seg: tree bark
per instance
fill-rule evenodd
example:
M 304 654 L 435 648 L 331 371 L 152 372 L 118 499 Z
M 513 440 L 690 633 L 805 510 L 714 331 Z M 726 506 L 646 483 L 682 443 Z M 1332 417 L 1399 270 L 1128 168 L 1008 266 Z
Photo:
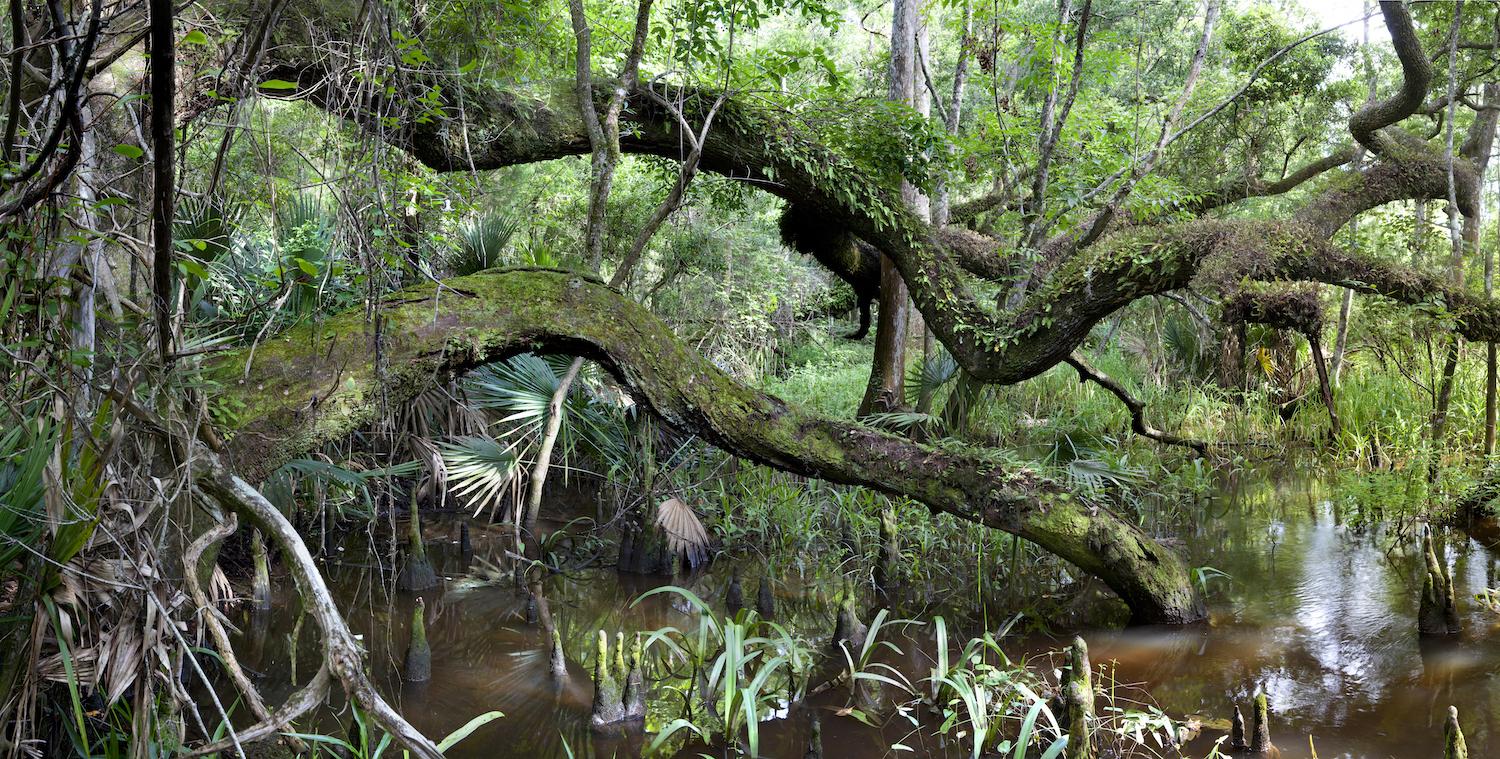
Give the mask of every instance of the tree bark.
M 525 350 L 564 350 L 596 360 L 618 376 L 644 407 L 680 430 L 694 433 L 731 453 L 789 472 L 910 497 L 940 511 L 1016 534 L 1098 576 L 1128 603 L 1137 622 L 1177 624 L 1203 620 L 1205 611 L 1181 559 L 1104 506 L 1085 500 L 1060 482 L 994 455 L 946 445 L 927 446 L 862 426 L 830 419 L 743 386 L 681 343 L 658 318 L 594 280 L 565 272 L 523 269 L 490 272 L 446 281 L 439 299 L 436 285 L 429 283 L 393 294 L 383 305 L 387 372 L 376 375 L 362 309 L 296 328 L 257 349 L 247 371 L 248 349 L 212 359 L 206 371 L 225 387 L 220 399 L 241 421 L 229 446 L 230 460 L 251 478 L 262 477 L 297 453 L 344 435 L 377 417 L 382 397 L 390 404 L 415 395 L 435 380 Z
M 163 365 L 169 361 L 173 339 L 172 323 L 175 307 L 172 301 L 173 231 L 175 180 L 174 158 L 175 96 L 175 58 L 174 7 L 171 0 L 149 0 L 149 63 L 151 99 L 150 122 L 153 174 L 152 197 L 153 300 L 159 357 Z
M 879 306 L 870 377 L 858 411 L 860 416 L 893 411 L 905 404 L 905 383 L 906 343 L 910 319 L 909 296 L 902 274 L 884 254 L 881 258 Z M 891 37 L 888 100 L 914 108 L 917 104 L 916 71 L 919 63 L 918 0 L 894 0 Z M 919 215 L 920 193 L 903 178 L 900 193 L 903 205 Z

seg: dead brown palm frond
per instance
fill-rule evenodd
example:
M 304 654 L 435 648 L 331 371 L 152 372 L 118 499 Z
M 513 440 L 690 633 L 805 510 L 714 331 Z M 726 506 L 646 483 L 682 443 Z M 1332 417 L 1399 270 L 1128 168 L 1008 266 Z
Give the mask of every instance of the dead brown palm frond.
M 435 442 L 428 438 L 420 436 L 414 436 L 409 439 L 408 445 L 414 457 L 427 471 L 427 477 L 419 486 L 419 490 L 431 493 L 438 508 L 442 508 L 446 501 L 448 477 L 448 472 L 442 453 Z
M 674 497 L 661 502 L 657 509 L 656 525 L 666 535 L 669 554 L 675 559 L 686 558 L 690 566 L 695 567 L 706 561 L 708 554 L 709 536 L 694 510 L 681 500 Z

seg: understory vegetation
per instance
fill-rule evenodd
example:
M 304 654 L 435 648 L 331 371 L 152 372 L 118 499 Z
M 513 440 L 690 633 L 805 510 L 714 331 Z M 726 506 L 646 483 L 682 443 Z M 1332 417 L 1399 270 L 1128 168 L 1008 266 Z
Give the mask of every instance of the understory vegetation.
M 1500 605 L 1496 440 L 1500 180 L 1490 162 L 1500 116 L 1500 3 L 1373 1 L 1332 10 L 1292 0 L 546 0 L 323 2 L 319 0 L 7 0 L 0 51 L 0 755 L 33 757 L 278 756 L 949 756 L 1063 759 L 1253 755 L 1397 756 L 1417 744 L 1455 759 L 1500 748 L 1489 640 Z

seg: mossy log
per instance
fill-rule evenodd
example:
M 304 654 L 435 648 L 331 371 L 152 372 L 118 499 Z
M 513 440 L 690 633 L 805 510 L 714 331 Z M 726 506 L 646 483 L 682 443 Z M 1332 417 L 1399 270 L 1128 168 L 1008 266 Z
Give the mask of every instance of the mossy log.
M 363 308 L 295 328 L 255 349 L 229 353 L 211 360 L 205 371 L 224 388 L 216 400 L 230 438 L 226 453 L 230 464 L 251 479 L 260 479 L 297 454 L 343 436 L 374 420 L 382 408 L 414 396 L 436 379 L 528 350 L 566 351 L 599 360 L 632 390 L 636 400 L 676 428 L 696 434 L 734 454 L 789 472 L 912 498 L 932 509 L 1017 534 L 1101 579 L 1127 603 L 1138 623 L 1182 624 L 1203 621 L 1206 611 L 1182 560 L 1103 505 L 1083 499 L 1064 484 L 1000 453 L 949 443 L 924 445 L 858 424 L 831 419 L 744 386 L 676 339 L 669 327 L 644 308 L 588 277 L 552 270 L 516 269 L 492 271 L 411 288 L 388 296 L 382 305 L 384 374 L 378 374 Z
M 1096 242 L 1082 246 L 1074 231 L 1063 232 L 1044 244 L 1041 258 L 1058 262 L 1018 308 L 995 310 L 975 279 L 1001 283 L 1021 253 L 1004 240 L 970 233 L 962 239 L 949 238 L 905 207 L 891 185 L 784 119 L 786 115 L 739 98 L 718 99 L 718 93 L 683 87 L 670 93 L 671 109 L 646 97 L 631 97 L 621 141 L 622 151 L 679 158 L 685 138 L 678 125 L 682 114 L 691 124 L 717 107 L 715 127 L 704 144 L 699 168 L 752 182 L 794 203 L 797 214 L 827 230 L 842 230 L 874 247 L 897 267 L 925 321 L 965 372 L 984 382 L 1014 383 L 1039 375 L 1071 354 L 1099 321 L 1134 300 L 1214 279 L 1226 282 L 1308 280 L 1348 287 L 1414 305 L 1442 301 L 1454 316 L 1454 327 L 1471 340 L 1491 340 L 1500 334 L 1500 302 L 1465 292 L 1438 277 L 1332 245 L 1329 240 L 1357 214 L 1398 200 L 1446 198 L 1452 185 L 1464 214 L 1476 212 L 1480 172 L 1470 151 L 1447 161 L 1439 145 L 1406 138 L 1361 168 L 1345 170 L 1276 219 L 1196 219 L 1182 223 L 1174 213 L 1140 223 L 1104 225 Z M 435 171 L 484 170 L 586 154 L 592 151 L 571 80 L 529 87 L 533 95 L 468 88 L 462 96 L 464 128 L 434 118 L 412 130 L 383 130 L 383 137 Z M 356 121 L 367 121 L 367 114 L 348 111 L 339 76 L 327 67 L 321 46 L 289 30 L 280 36 L 265 74 L 297 84 L 281 96 L 299 98 Z M 1281 181 L 1247 194 L 1287 192 L 1305 182 L 1347 165 L 1354 152 L 1342 149 Z M 1477 118 L 1465 143 L 1489 144 L 1494 118 Z M 817 246 L 847 255 L 824 255 L 841 275 L 852 274 L 845 246 Z M 1382 3 L 1382 10 L 1412 21 L 1403 3 Z M 608 98 L 614 85 L 599 83 L 597 97 Z M 452 97 L 455 83 L 445 79 L 443 91 Z M 309 19 L 327 13 L 309 9 Z
M 1419 634 L 1426 636 L 1458 635 L 1462 628 L 1456 605 L 1456 595 L 1451 571 L 1445 562 L 1439 558 L 1439 551 L 1430 533 L 1423 536 L 1422 544 L 1423 564 L 1423 587 L 1419 607 Z
M 415 602 L 412 618 L 410 640 L 405 659 L 405 667 L 402 678 L 408 682 L 425 682 L 430 680 L 432 675 L 431 650 L 427 639 L 425 621 L 425 601 L 419 597 Z

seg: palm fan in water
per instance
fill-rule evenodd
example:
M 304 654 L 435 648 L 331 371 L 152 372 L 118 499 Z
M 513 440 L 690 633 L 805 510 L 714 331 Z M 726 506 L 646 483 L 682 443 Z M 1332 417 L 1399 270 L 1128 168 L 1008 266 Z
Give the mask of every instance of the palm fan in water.
M 674 497 L 661 502 L 658 506 L 656 523 L 666 536 L 669 554 L 676 560 L 686 558 L 690 566 L 695 568 L 706 561 L 709 537 L 704 527 L 693 509 L 681 500 Z

